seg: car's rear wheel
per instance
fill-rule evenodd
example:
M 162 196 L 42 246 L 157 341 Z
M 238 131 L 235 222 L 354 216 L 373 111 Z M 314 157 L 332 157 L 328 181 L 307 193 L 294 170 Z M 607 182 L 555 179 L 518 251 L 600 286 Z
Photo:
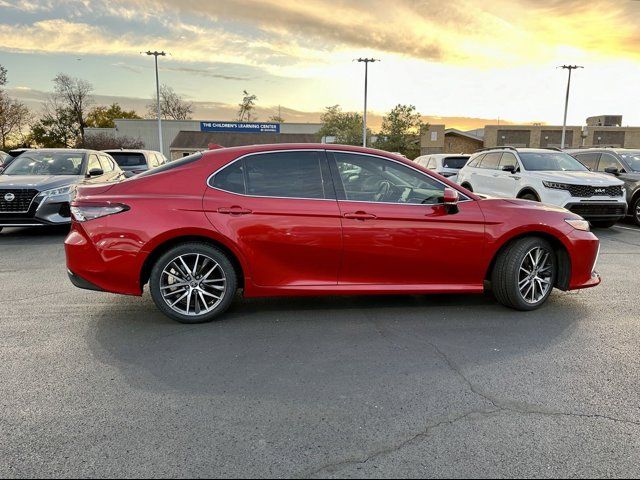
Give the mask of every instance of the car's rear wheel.
M 636 225 L 640 226 L 640 196 L 638 196 L 635 200 L 632 206 L 631 212 L 633 220 Z
M 519 310 L 533 310 L 544 304 L 550 295 L 556 282 L 557 272 L 557 262 L 554 250 L 546 240 L 536 237 L 529 237 L 514 241 L 501 252 L 496 260 L 491 279 L 493 292 L 497 300 L 504 305 Z
M 208 244 L 195 242 L 183 244 L 173 248 L 161 256 L 153 266 L 150 277 L 150 291 L 155 304 L 163 313 L 178 322 L 192 324 L 212 321 L 229 307 L 234 298 L 237 288 L 237 277 L 234 267 L 224 252 Z
M 609 228 L 615 225 L 617 222 L 616 220 L 610 221 L 612 220 L 609 220 L 605 221 L 590 221 L 591 225 L 597 228 Z

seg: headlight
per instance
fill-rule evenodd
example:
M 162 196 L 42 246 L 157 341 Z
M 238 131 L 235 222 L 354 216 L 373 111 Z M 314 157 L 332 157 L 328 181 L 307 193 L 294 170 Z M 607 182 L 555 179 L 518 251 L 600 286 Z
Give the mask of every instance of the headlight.
M 47 197 L 63 195 L 69 194 L 75 191 L 77 185 L 67 185 L 69 186 L 60 187 L 44 191 L 39 194 L 40 196 Z
M 585 220 L 581 219 L 565 219 L 566 224 L 567 223 L 577 230 L 586 231 L 586 232 L 590 231 L 590 229 L 589 222 Z
M 569 190 L 570 186 L 568 184 L 555 182 L 545 181 L 543 181 L 543 185 L 548 188 L 554 189 Z

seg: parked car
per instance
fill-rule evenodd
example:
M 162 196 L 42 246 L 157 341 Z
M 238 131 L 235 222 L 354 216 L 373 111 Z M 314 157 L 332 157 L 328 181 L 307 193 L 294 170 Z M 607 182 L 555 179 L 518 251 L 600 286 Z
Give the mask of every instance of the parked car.
M 470 155 L 458 154 L 459 155 L 445 154 L 430 154 L 417 157 L 414 162 L 430 170 L 432 170 L 449 179 L 454 182 L 456 181 L 459 170 L 465 165 L 470 157 Z
M 600 244 L 584 219 L 566 210 L 523 200 L 484 199 L 398 155 L 365 148 L 321 144 L 287 145 L 279 144 L 229 148 L 199 153 L 173 162 L 117 184 L 79 187 L 71 208 L 74 222 L 65 243 L 69 278 L 77 287 L 140 296 L 148 283 L 154 302 L 163 313 L 180 322 L 195 323 L 211 320 L 227 309 L 240 288 L 245 297 L 362 294 L 482 293 L 488 279 L 496 297 L 502 304 L 521 310 L 532 310 L 545 303 L 554 286 L 567 291 L 599 285 L 600 277 L 594 271 Z
M 124 174 L 111 157 L 101 152 L 87 150 L 43 149 L 26 151 L 15 159 L 0 176 L 0 232 L 4 227 L 17 226 L 34 226 L 69 224 L 71 220 L 70 211 L 70 200 L 77 184 L 84 183 L 115 182 L 124 179 Z
M 8 167 L 11 162 L 21 154 L 31 149 L 27 148 L 23 148 L 19 149 L 15 149 L 7 153 L 0 151 L 0 175 Z
M 163 165 L 168 162 L 166 158 L 162 153 L 156 151 L 123 149 L 116 149 L 112 150 L 104 150 L 104 152 L 112 156 L 124 172 L 129 176 L 135 175 L 156 167 Z
M 628 214 L 638 226 L 640 223 L 640 150 L 635 149 L 601 148 L 592 148 L 588 149 L 567 151 L 592 171 L 602 172 L 615 176 L 624 182 L 626 190 L 626 196 L 628 203 Z
M 464 187 L 477 193 L 504 198 L 516 198 L 530 200 L 563 207 L 590 221 L 593 226 L 607 228 L 612 226 L 626 215 L 627 207 L 623 182 L 608 175 L 592 172 L 569 154 L 553 149 L 542 149 L 503 147 L 497 147 L 478 152 L 472 156 L 466 166 L 461 169 L 458 175 L 458 183 Z

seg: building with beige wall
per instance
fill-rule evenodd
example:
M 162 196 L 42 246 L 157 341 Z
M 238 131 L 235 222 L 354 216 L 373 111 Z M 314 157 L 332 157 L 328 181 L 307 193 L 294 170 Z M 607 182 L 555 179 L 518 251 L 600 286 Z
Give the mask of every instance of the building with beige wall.
M 420 151 L 421 155 L 441 153 L 472 153 L 483 147 L 483 139 L 475 134 L 451 128 L 446 130 L 445 125 L 429 125 L 428 129 L 422 133 L 421 138 Z
M 561 146 L 562 126 L 536 125 L 487 125 L 484 129 L 484 147 L 508 146 L 519 147 L 542 148 L 558 148 Z M 582 127 L 578 126 L 566 126 L 565 148 L 580 148 L 582 145 Z
M 588 126 L 584 128 L 585 140 L 583 146 L 587 147 L 608 146 L 622 148 L 640 148 L 640 127 L 614 127 L 592 126 Z

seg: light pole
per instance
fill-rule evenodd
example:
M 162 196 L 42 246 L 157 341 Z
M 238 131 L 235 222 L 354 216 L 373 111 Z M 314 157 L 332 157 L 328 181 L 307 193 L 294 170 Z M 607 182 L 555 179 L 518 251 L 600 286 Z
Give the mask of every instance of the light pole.
M 369 58 L 358 58 L 356 61 L 360 63 L 365 63 L 365 72 L 364 95 L 364 102 L 363 125 L 363 147 L 367 147 L 367 99 L 368 77 L 368 64 L 371 63 L 380 61 L 379 59 Z
M 583 66 L 575 65 L 564 65 L 557 68 L 568 69 L 568 80 L 566 94 L 564 114 L 562 133 L 561 142 L 561 149 L 565 149 L 566 126 L 568 107 L 572 70 L 580 68 L 584 68 Z
M 160 94 L 160 89 L 158 69 L 158 56 L 166 56 L 166 53 L 164 51 L 160 52 L 156 51 L 148 51 L 144 53 L 148 56 L 155 56 L 155 74 L 156 78 L 157 100 L 157 109 L 158 131 L 159 139 L 160 151 L 164 156 L 163 139 L 161 117 Z

